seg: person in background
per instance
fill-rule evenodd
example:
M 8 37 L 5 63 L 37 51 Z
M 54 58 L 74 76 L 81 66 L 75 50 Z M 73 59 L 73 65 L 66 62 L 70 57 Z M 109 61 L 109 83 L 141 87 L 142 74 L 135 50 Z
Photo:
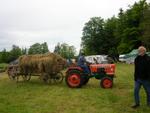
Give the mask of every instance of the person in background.
M 150 108 L 150 58 L 146 53 L 146 48 L 144 46 L 140 46 L 138 49 L 138 56 L 136 57 L 134 62 L 135 66 L 134 80 L 135 80 L 134 96 L 135 100 L 135 105 L 132 106 L 132 108 L 136 108 L 140 106 L 140 100 L 139 93 L 141 86 L 143 86 L 147 96 L 147 104 Z
M 77 65 L 79 66 L 84 70 L 85 74 L 90 74 L 90 70 L 86 63 L 87 63 L 86 59 L 85 58 L 84 53 L 80 53 L 80 55 L 77 61 Z
M 67 66 L 70 67 L 68 66 L 72 65 L 72 61 L 69 57 L 67 60 Z

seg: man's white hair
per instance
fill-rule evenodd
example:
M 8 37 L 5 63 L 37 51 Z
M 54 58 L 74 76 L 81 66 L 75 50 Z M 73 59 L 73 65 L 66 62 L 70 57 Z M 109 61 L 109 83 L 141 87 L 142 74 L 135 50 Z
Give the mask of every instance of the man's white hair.
M 140 46 L 138 49 L 138 51 L 142 50 L 146 52 L 147 51 L 145 47 L 144 46 Z

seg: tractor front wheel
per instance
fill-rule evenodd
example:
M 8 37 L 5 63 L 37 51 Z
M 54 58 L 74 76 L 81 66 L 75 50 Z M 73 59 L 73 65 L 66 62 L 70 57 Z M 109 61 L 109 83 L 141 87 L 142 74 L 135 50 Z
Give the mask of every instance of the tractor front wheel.
M 100 86 L 103 88 L 112 88 L 113 84 L 113 79 L 109 77 L 106 77 L 102 78 L 102 79 L 100 83 Z
M 68 72 L 68 73 L 65 78 L 66 84 L 71 88 L 80 88 L 82 85 L 82 78 L 80 74 L 80 72 L 76 71 L 72 71 Z

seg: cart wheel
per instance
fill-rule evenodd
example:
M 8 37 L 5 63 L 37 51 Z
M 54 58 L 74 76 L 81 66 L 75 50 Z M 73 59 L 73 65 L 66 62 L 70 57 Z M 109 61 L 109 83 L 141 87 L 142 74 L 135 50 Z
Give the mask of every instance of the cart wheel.
M 109 77 L 106 77 L 102 78 L 102 79 L 100 83 L 100 86 L 103 88 L 112 88 L 113 84 L 113 80 Z
M 47 84 L 51 84 L 52 83 L 51 76 L 48 74 L 44 74 L 44 76 L 42 78 L 43 82 Z
M 13 68 L 8 70 L 8 75 L 9 79 L 14 81 L 18 81 L 18 77 L 14 69 Z
M 23 80 L 25 81 L 29 81 L 31 78 L 31 74 L 27 74 L 29 75 L 22 75 Z
M 15 80 L 15 74 L 11 71 L 13 70 L 9 70 L 8 72 L 8 76 L 10 80 Z
M 64 78 L 63 73 L 60 72 L 56 74 L 54 78 L 55 83 L 62 83 L 63 79 Z
M 82 79 L 80 73 L 81 72 L 75 71 L 71 71 L 66 75 L 65 80 L 67 85 L 71 88 L 80 88 L 82 85 Z

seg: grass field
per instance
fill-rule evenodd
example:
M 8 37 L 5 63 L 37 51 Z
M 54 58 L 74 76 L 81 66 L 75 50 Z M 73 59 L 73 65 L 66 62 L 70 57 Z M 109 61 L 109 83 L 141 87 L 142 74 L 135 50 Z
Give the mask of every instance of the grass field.
M 140 93 L 142 98 L 141 99 L 141 107 L 135 110 L 129 107 L 134 103 L 133 96 L 133 65 L 123 64 L 117 64 L 116 74 L 117 76 L 114 81 L 114 87 L 111 89 L 103 89 L 99 87 L 99 80 L 93 79 L 91 79 L 87 85 L 80 89 L 71 89 L 66 86 L 65 81 L 61 84 L 53 85 L 47 85 L 42 82 L 36 77 L 32 78 L 31 81 L 27 82 L 22 82 L 16 83 L 12 81 L 9 80 L 6 74 L 2 73 L 0 73 L 0 113 L 134 113 L 149 113 L 150 111 L 150 107 L 149 109 L 146 105 L 146 98 L 143 88 Z
M 7 64 L 3 63 L 0 63 L 0 69 L 2 69 L 6 68 Z

